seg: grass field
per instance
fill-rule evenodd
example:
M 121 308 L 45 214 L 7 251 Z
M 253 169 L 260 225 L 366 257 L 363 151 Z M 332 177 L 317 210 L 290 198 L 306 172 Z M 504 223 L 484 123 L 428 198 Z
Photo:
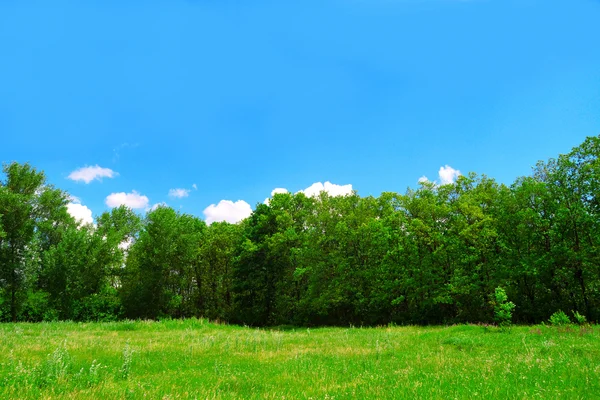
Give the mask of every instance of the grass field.
M 469 325 L 442 327 L 327 328 L 315 329 L 264 330 L 213 324 L 203 320 L 153 322 L 0 324 L 0 399 L 57 398 L 115 399 L 130 398 L 169 399 L 190 398 L 242 399 L 259 398 L 269 399 L 426 398 L 546 398 L 600 398 L 600 333 L 596 327 L 515 327 L 504 333 L 492 327 Z

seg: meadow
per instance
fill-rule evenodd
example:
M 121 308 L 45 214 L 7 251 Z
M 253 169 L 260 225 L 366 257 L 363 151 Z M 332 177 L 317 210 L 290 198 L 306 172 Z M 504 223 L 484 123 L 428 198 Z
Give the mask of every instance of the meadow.
M 200 319 L 159 321 L 128 321 L 109 323 L 75 323 L 69 322 L 0 324 L 0 399 L 98 398 L 107 399 L 147 398 L 152 399 L 253 399 L 440 398 L 598 398 L 600 394 L 600 335 L 596 326 L 518 326 L 505 330 L 490 326 L 466 325 L 428 327 L 320 328 L 294 328 L 260 329 L 217 324 Z

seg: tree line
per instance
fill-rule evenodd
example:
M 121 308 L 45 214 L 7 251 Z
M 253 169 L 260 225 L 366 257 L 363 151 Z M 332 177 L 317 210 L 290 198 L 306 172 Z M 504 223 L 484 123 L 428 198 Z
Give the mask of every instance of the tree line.
M 597 322 L 600 309 L 600 137 L 590 137 L 567 154 L 536 164 L 530 176 L 519 178 L 509 187 L 483 175 L 471 173 L 447 185 L 425 182 L 403 194 L 384 192 L 379 197 L 331 196 L 324 192 L 311 198 L 301 193 L 275 194 L 268 204 L 258 204 L 250 217 L 235 225 L 223 222 L 207 225 L 202 219 L 162 206 L 141 216 L 123 206 L 99 215 L 94 225 L 80 225 L 67 213 L 69 194 L 47 183 L 44 173 L 27 164 L 10 163 L 4 166 L 5 179 L 0 182 L 0 321 L 76 320 L 85 321 L 148 318 L 182 318 L 196 316 L 254 326 L 277 325 L 333 325 L 428 324 L 493 321 L 493 293 L 500 286 L 515 305 L 514 320 L 523 323 L 541 322 L 557 311 L 578 312 Z

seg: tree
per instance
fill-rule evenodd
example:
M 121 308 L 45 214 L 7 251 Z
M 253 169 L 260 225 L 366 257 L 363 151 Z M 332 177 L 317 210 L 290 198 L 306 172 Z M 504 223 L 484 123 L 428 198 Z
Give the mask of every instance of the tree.
M 11 321 L 16 321 L 28 287 L 34 284 L 39 270 L 39 257 L 40 245 L 48 246 L 59 241 L 61 226 L 69 221 L 66 218 L 66 209 L 67 195 L 46 184 L 45 174 L 26 164 L 14 163 L 4 165 L 3 169 L 6 179 L 0 182 L 0 212 L 4 234 L 0 238 L 0 284 L 1 296 L 7 301 Z
M 242 230 L 242 224 L 232 224 L 225 222 L 215 222 L 208 226 L 199 244 L 197 261 L 193 265 L 194 280 L 197 287 L 196 298 L 197 310 L 200 315 L 213 319 L 227 319 L 232 315 L 233 299 L 233 266 L 237 252 L 241 242 Z
M 259 204 L 250 217 L 245 221 L 243 237 L 238 256 L 235 263 L 233 272 L 234 282 L 234 319 L 245 324 L 256 326 L 265 325 L 273 322 L 276 297 L 276 287 L 281 275 L 281 271 L 269 251 L 267 240 L 277 232 L 277 224 L 275 216 L 271 207 L 265 204 Z
M 557 265 L 557 278 L 567 283 L 568 287 L 563 292 L 573 310 L 585 310 L 586 315 L 596 318 L 596 308 L 600 305 L 598 277 L 600 273 L 598 250 L 600 242 L 596 233 L 600 227 L 600 212 L 598 194 L 600 187 L 600 137 L 589 137 L 579 146 L 566 155 L 562 155 L 546 164 L 547 183 L 550 193 L 557 205 L 552 233 L 555 240 L 555 247 L 554 259 Z
M 155 318 L 167 315 L 175 317 L 193 316 L 193 267 L 197 262 L 198 250 L 205 227 L 204 222 L 192 216 L 180 214 L 168 207 L 160 207 L 147 214 L 138 238 L 130 248 L 122 278 L 123 285 L 120 293 L 128 316 L 134 318 Z
M 126 247 L 133 241 L 141 223 L 139 216 L 123 205 L 102 214 L 97 220 L 97 226 L 88 225 L 82 226 L 74 225 L 64 231 L 62 239 L 43 252 L 40 286 L 49 293 L 49 300 L 61 319 L 85 320 L 114 319 L 120 315 L 120 303 L 115 291 L 120 286 L 120 277 L 125 257 Z
M 496 321 L 500 327 L 505 328 L 510 326 L 512 321 L 512 313 L 515 307 L 515 304 L 509 301 L 504 289 L 498 286 L 495 290 L 491 303 L 494 309 L 494 316 Z

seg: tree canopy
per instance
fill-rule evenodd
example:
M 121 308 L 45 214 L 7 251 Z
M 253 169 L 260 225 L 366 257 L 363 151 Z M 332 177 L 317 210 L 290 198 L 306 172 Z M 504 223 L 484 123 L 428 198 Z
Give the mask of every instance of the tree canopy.
M 377 197 L 362 197 L 355 193 L 343 196 L 278 193 L 266 204 L 258 204 L 250 217 L 238 224 L 219 222 L 208 225 L 198 217 L 161 206 L 141 216 L 123 206 L 97 216 L 95 224 L 80 225 L 67 213 L 68 194 L 47 184 L 45 175 L 28 164 L 8 163 L 3 168 L 5 178 L 0 183 L 0 321 L 85 320 L 112 320 L 122 318 L 205 317 L 249 325 L 374 325 L 391 323 L 432 324 L 459 322 L 494 322 L 493 300 L 498 292 L 514 303 L 514 320 L 527 323 L 543 321 L 558 310 L 581 314 L 596 322 L 600 316 L 600 198 L 600 137 L 590 137 L 570 152 L 536 165 L 530 176 L 517 178 L 510 187 L 486 176 L 470 173 L 449 184 L 423 182 L 403 194 L 386 192 Z

